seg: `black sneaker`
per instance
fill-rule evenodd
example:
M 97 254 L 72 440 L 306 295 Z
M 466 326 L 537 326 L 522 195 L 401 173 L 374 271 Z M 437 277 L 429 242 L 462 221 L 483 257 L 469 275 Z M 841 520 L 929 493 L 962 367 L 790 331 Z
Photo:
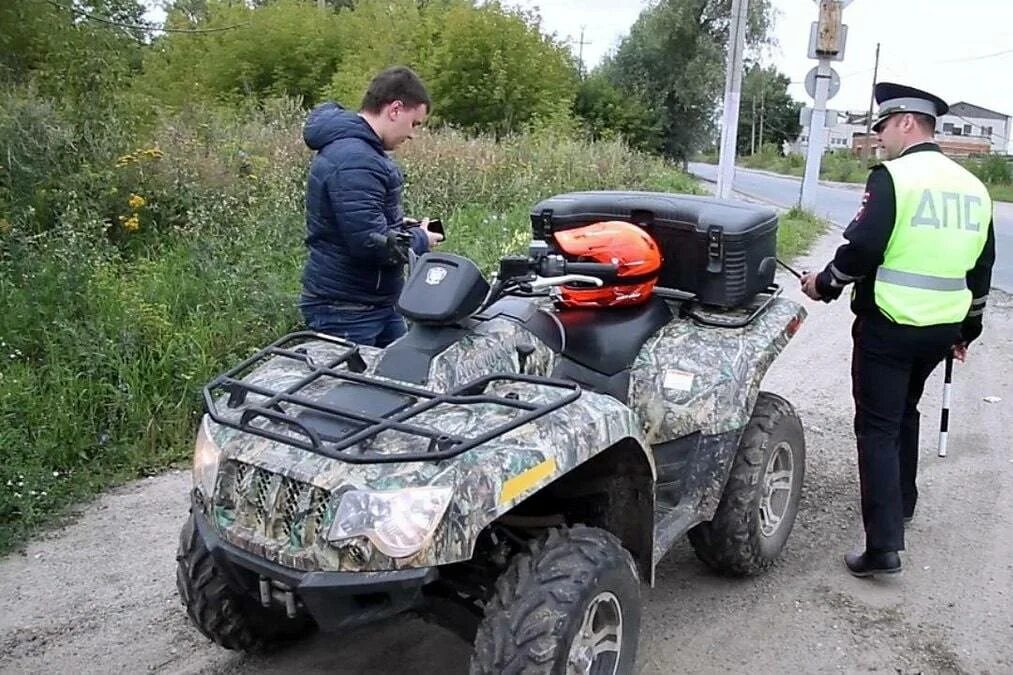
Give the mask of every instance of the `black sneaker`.
M 845 563 L 850 573 L 857 577 L 866 577 L 878 574 L 891 574 L 900 573 L 902 566 L 898 553 L 894 551 L 884 552 L 866 552 L 860 553 L 850 553 L 845 555 Z

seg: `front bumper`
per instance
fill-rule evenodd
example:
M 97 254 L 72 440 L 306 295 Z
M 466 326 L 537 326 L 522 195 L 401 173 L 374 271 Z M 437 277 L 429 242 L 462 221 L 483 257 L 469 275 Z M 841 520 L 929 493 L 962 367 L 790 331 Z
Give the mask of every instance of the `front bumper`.
M 236 590 L 260 600 L 259 583 L 261 579 L 268 579 L 290 590 L 306 612 L 310 614 L 322 631 L 334 631 L 382 620 L 424 605 L 423 587 L 437 580 L 438 572 L 434 567 L 380 572 L 303 572 L 265 560 L 222 540 L 214 531 L 203 514 L 195 509 L 193 515 L 199 536 L 230 584 Z

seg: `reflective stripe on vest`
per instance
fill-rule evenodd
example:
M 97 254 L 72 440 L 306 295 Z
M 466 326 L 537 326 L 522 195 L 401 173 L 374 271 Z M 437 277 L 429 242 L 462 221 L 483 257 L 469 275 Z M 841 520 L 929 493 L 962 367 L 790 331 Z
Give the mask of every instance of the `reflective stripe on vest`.
M 920 326 L 961 322 L 967 314 L 971 303 L 971 294 L 966 285 L 966 273 L 974 266 L 985 244 L 992 215 L 992 204 L 984 185 L 968 171 L 939 152 L 925 151 L 910 154 L 884 163 L 892 178 L 896 197 L 896 221 L 874 284 L 876 305 L 896 323 Z

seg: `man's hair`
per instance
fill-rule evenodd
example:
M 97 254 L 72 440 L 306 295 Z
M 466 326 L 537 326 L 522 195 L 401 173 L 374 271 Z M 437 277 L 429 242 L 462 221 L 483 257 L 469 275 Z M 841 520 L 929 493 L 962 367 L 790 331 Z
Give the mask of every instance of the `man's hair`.
M 417 74 L 409 68 L 404 66 L 395 66 L 386 69 L 374 77 L 370 83 L 362 102 L 361 110 L 365 112 L 379 113 L 384 106 L 398 100 L 402 101 L 407 108 L 414 108 L 421 104 L 425 104 L 428 109 L 432 107 L 429 94 L 424 84 Z
M 934 135 L 936 126 L 936 119 L 930 115 L 919 113 L 911 113 L 916 123 L 923 132 Z

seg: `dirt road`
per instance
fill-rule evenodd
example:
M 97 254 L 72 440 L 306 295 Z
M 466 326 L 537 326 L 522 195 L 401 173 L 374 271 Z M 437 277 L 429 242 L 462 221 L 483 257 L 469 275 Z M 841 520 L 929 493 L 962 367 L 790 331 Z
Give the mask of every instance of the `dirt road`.
M 809 303 L 810 318 L 768 377 L 766 387 L 793 400 L 805 422 L 808 446 L 808 474 L 800 514 L 783 559 L 772 572 L 755 579 L 731 581 L 713 576 L 695 558 L 687 544 L 681 544 L 662 562 L 656 587 L 647 591 L 639 660 L 642 673 L 794 672 L 1011 673 L 1013 668 L 1013 452 L 1006 433 L 1013 421 L 1013 326 L 1011 297 L 994 291 L 984 336 L 972 348 L 969 363 L 957 368 L 949 458 L 937 459 L 935 448 L 941 374 L 931 378 L 923 405 L 921 499 L 915 523 L 910 527 L 904 574 L 879 581 L 857 580 L 844 573 L 841 554 L 861 542 L 848 377 L 850 315 L 844 302 L 826 306 Z M 85 506 L 73 524 L 45 536 L 0 563 L 0 672 L 331 673 L 451 673 L 465 671 L 470 647 L 445 631 L 414 620 L 398 620 L 339 636 L 321 636 L 273 657 L 244 657 L 213 646 L 186 623 L 173 584 L 176 536 L 186 512 L 189 475 L 175 472 L 122 487 Z M 833 232 L 815 247 L 812 259 L 796 261 L 801 267 L 815 267 L 832 254 L 839 233 Z M 781 281 L 794 292 L 796 284 L 788 277 Z M 986 396 L 1000 396 L 1001 402 L 984 402 Z

